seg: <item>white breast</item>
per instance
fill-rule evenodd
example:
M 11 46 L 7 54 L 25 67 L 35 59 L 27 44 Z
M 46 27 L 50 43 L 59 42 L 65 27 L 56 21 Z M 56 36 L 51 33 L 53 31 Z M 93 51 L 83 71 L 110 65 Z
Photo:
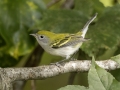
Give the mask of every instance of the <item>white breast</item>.
M 78 48 L 74 48 L 69 46 L 69 47 L 60 48 L 59 50 L 56 50 L 56 55 L 59 55 L 63 57 L 66 57 L 67 60 L 71 55 L 75 53 L 76 50 L 77 52 Z
M 52 53 L 51 51 L 51 55 L 52 54 L 59 56 L 66 57 L 64 58 L 69 59 L 71 55 L 75 53 L 80 47 L 82 44 L 82 43 L 74 47 L 73 46 L 69 46 L 57 49 L 54 49 L 55 53 L 54 52 Z
M 82 44 L 83 43 L 80 43 L 76 46 L 69 46 L 58 48 L 51 48 L 50 46 L 46 45 L 41 45 L 44 50 L 49 53 L 53 55 L 61 56 L 67 58 L 65 59 L 69 59 L 71 55 L 75 53 L 80 47 Z

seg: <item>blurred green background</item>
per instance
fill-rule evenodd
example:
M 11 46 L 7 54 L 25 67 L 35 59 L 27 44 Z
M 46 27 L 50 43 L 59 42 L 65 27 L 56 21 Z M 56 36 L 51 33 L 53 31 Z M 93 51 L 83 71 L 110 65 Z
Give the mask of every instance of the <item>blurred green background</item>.
M 33 37 L 28 34 L 34 33 L 38 30 L 48 30 L 57 33 L 74 33 L 80 30 L 81 30 L 84 25 L 89 19 L 89 18 L 97 12 L 98 14 L 97 19 L 90 25 L 86 38 L 90 38 L 91 40 L 83 44 L 80 50 L 79 49 L 78 58 L 80 60 L 90 59 L 93 54 L 97 60 L 103 60 L 108 59 L 113 56 L 120 54 L 120 0 L 0 0 L 0 67 L 32 67 L 40 65 L 45 65 L 62 59 L 61 57 L 53 56 L 43 51 L 43 49 L 39 46 L 34 37 Z M 85 73 L 69 73 L 51 78 L 46 79 L 44 80 L 28 81 L 24 82 L 22 86 L 23 90 L 34 90 L 31 88 L 36 88 L 36 90 L 55 90 L 68 84 L 71 84 L 88 86 L 87 77 L 87 72 Z M 117 80 L 120 80 L 120 75 L 119 70 L 113 70 L 115 71 L 111 71 L 111 72 Z M 73 80 L 71 80 L 71 77 L 73 77 Z M 18 89 L 13 89 L 16 90 Z

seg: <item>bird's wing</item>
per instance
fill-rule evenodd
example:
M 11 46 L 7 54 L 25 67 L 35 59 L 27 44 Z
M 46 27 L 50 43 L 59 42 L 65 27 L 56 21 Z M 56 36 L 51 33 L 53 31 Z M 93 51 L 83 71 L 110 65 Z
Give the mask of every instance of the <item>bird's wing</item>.
M 71 39 L 70 35 L 65 35 L 61 36 L 63 35 L 60 36 L 59 34 L 58 39 L 56 36 L 53 42 L 51 42 L 50 46 L 53 48 L 58 48 L 64 45 L 69 42 L 70 38 Z
M 53 42 L 49 45 L 53 48 L 58 48 L 68 46 L 72 45 L 70 46 L 74 45 L 73 46 L 80 42 L 86 41 L 88 41 L 80 36 L 76 36 L 75 34 L 70 34 L 66 36 L 58 39 L 54 40 L 54 42 Z

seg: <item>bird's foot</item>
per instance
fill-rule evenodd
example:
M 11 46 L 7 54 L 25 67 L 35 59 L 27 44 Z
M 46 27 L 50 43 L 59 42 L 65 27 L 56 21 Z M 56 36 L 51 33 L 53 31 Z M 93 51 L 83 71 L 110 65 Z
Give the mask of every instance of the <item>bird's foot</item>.
M 57 62 L 53 63 L 50 63 L 50 65 L 55 65 L 59 67 L 61 67 L 61 63 Z
M 52 65 L 55 65 L 59 67 L 61 66 L 61 63 L 62 65 L 64 61 L 67 61 L 67 59 L 63 59 L 63 60 L 53 63 L 49 63 Z
M 78 60 L 75 58 L 71 58 L 68 60 L 73 61 Z

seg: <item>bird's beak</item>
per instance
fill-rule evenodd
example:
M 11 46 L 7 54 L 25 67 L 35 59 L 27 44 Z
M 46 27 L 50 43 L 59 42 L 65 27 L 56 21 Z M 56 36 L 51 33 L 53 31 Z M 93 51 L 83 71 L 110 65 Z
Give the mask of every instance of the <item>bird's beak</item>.
M 35 34 L 29 34 L 35 37 L 37 35 Z

